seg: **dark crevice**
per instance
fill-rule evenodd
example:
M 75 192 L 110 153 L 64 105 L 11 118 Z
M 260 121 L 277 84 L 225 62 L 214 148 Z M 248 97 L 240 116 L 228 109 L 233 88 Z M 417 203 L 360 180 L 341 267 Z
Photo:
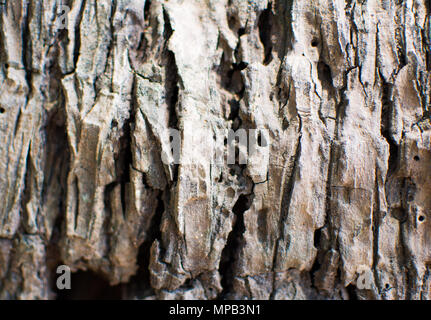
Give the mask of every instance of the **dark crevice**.
M 19 108 L 17 112 L 17 114 L 15 123 L 13 132 L 13 136 L 16 137 L 18 132 L 18 130 L 20 127 L 21 118 L 22 114 L 21 108 Z
M 333 79 L 331 68 L 324 62 L 319 60 L 318 65 L 318 77 L 322 84 L 324 88 L 331 92 L 334 90 Z
M 382 82 L 382 104 L 381 127 L 381 134 L 386 140 L 389 145 L 389 153 L 388 170 L 387 177 L 391 176 L 396 170 L 398 166 L 399 158 L 399 146 L 394 140 L 391 134 L 391 115 L 393 111 L 393 103 L 391 99 L 392 91 L 392 85 L 386 82 L 385 81 L 379 70 L 380 77 Z
M 389 151 L 388 172 L 388 176 L 392 175 L 395 172 L 398 165 L 399 159 L 399 147 L 397 143 L 389 136 L 388 136 L 386 132 L 384 132 L 383 135 L 389 144 Z
M 225 246 L 222 252 L 220 261 L 219 272 L 221 276 L 221 284 L 223 289 L 219 297 L 219 299 L 227 298 L 232 289 L 235 268 L 242 241 L 243 234 L 245 231 L 244 216 L 244 212 L 250 208 L 254 198 L 254 194 L 249 194 L 247 195 L 240 195 L 232 210 L 235 216 L 234 224 L 232 230 L 229 235 Z
M 237 62 L 231 61 L 231 59 L 226 59 L 226 56 L 230 56 L 227 52 L 223 52 L 220 64 L 217 71 L 220 77 L 221 86 L 234 96 L 238 103 L 243 97 L 245 90 L 244 78 L 242 72 L 244 70 L 248 67 L 248 63 L 242 60 L 240 53 L 240 41 L 238 37 L 237 45 L 234 51 L 234 56 Z
M 311 271 L 310 269 L 310 274 L 312 278 L 312 282 L 311 284 L 314 289 L 318 290 L 315 283 L 316 281 L 316 275 L 318 271 L 319 271 L 321 267 L 321 262 L 320 264 L 319 258 L 317 255 L 312 266 Z
M 166 57 L 165 55 L 166 63 L 166 83 L 165 87 L 167 94 L 167 101 L 169 109 L 169 128 L 178 128 L 178 118 L 176 109 L 179 97 L 179 85 L 178 87 L 179 80 L 178 71 L 176 63 L 174 54 L 170 51 L 166 51 Z
M 47 149 L 46 150 L 46 164 L 44 170 L 44 179 L 42 189 L 40 192 L 42 206 L 46 206 L 49 200 L 56 199 L 56 206 L 51 207 L 53 210 L 57 209 L 56 215 L 54 219 L 54 223 L 52 227 L 50 237 L 47 241 L 46 252 L 46 263 L 50 276 L 49 280 L 51 289 L 55 284 L 57 275 L 56 268 L 61 264 L 61 249 L 58 245 L 64 232 L 65 222 L 67 207 L 67 182 L 70 165 L 70 150 L 67 136 L 66 119 L 66 112 L 64 107 L 65 99 L 61 88 L 56 94 L 59 94 L 59 102 L 57 107 L 47 114 L 46 126 L 44 129 Z M 43 221 L 44 217 L 41 215 L 37 217 L 38 225 L 43 225 Z M 58 69 L 54 68 L 57 75 L 61 75 Z M 50 291 L 55 293 L 55 290 Z
M 152 0 L 147 0 L 145 1 L 144 10 L 144 18 L 148 25 L 150 18 L 151 1 Z
M 235 70 L 241 71 L 247 68 L 248 65 L 249 64 L 243 61 L 238 62 L 240 63 L 233 63 L 232 65 L 232 69 Z
M 375 178 L 374 197 L 373 201 L 374 203 L 373 207 L 372 222 L 372 246 L 373 258 L 372 267 L 375 284 L 376 284 L 378 293 L 382 292 L 382 287 L 381 282 L 379 278 L 378 266 L 379 258 L 379 239 L 381 219 L 381 212 L 379 194 L 380 196 L 379 190 L 378 177 L 380 176 L 377 167 L 375 173 Z
M 153 295 L 154 291 L 151 286 L 150 281 L 150 268 L 149 270 L 151 255 L 151 247 L 155 240 L 161 241 L 162 236 L 160 227 L 161 225 L 163 214 L 165 210 L 164 193 L 161 191 L 157 198 L 157 206 L 154 214 L 146 233 L 144 242 L 140 245 L 137 258 L 138 271 L 129 281 L 128 290 L 133 293 L 143 297 Z
M 268 65 L 272 61 L 273 57 L 272 53 L 273 47 L 272 38 L 271 40 L 272 34 L 272 29 L 274 22 L 274 16 L 272 12 L 272 3 L 270 2 L 267 9 L 266 9 L 260 14 L 258 22 L 260 40 L 264 47 L 264 55 L 263 64 Z
M 332 177 L 334 169 L 335 164 L 334 162 L 336 150 L 336 146 L 334 146 L 334 142 L 331 142 L 330 147 L 328 165 L 328 170 L 326 182 L 326 188 L 325 211 L 325 220 L 324 225 L 328 227 L 328 240 L 331 244 L 335 238 L 335 232 L 333 226 L 331 222 L 331 211 L 332 189 Z
M 83 16 L 84 11 L 86 6 L 86 1 L 88 0 L 83 0 L 76 23 L 74 27 L 75 28 L 74 33 L 75 31 L 74 38 L 74 42 L 75 40 L 74 47 L 73 56 L 74 68 L 76 69 L 79 58 L 81 45 L 81 38 L 80 27 Z
M 114 92 L 113 74 L 114 70 L 113 62 L 115 59 L 115 50 L 113 50 L 115 44 L 116 38 L 115 32 L 114 19 L 117 9 L 117 0 L 112 0 L 109 20 L 110 26 L 110 35 L 106 49 L 107 53 L 104 73 L 105 75 L 110 74 L 111 81 L 110 82 L 110 92 Z M 104 84 L 100 83 L 102 79 L 97 75 L 95 81 L 96 91 L 97 95 Z
M 405 24 L 405 6 L 404 1 L 398 1 L 396 5 L 396 12 L 395 21 L 397 25 L 395 32 L 395 37 L 397 48 L 398 66 L 398 70 L 397 72 L 407 65 L 408 62 L 406 52 Z
M 26 167 L 24 177 L 24 187 L 22 193 L 21 203 L 22 213 L 21 211 L 22 216 L 21 223 L 24 224 L 20 226 L 21 232 L 25 233 L 29 233 L 27 223 L 29 220 L 29 213 L 27 209 L 27 205 L 30 201 L 33 187 L 32 183 L 33 183 L 35 169 L 32 164 L 31 151 L 31 143 L 30 145 L 26 159 Z
M 125 157 L 123 161 L 124 161 L 125 165 L 123 168 L 124 172 L 121 176 L 121 200 L 122 210 L 124 217 L 126 216 L 127 208 L 127 199 L 128 201 L 126 194 L 127 194 L 128 186 L 130 182 L 130 168 L 133 162 L 133 160 L 131 148 L 131 140 L 129 140 L 129 142 L 126 147 L 126 150 L 124 156 Z
M 350 284 L 346 287 L 346 290 L 349 296 L 349 300 L 358 300 L 358 296 L 356 291 L 356 287 L 354 285 Z
M 226 56 L 229 56 L 224 52 L 223 51 L 221 58 L 220 63 L 217 69 L 217 73 L 219 77 L 220 85 L 223 89 L 229 90 L 230 79 L 229 75 L 230 69 L 230 62 Z
M 407 220 L 408 215 L 407 214 L 406 210 L 403 208 L 391 208 L 391 216 L 397 220 L 401 223 L 405 223 Z
M 225 94 L 227 102 L 227 109 L 225 115 L 226 120 L 231 121 L 231 128 L 235 131 L 239 129 L 243 122 L 240 114 L 241 108 L 240 104 L 245 92 L 245 85 L 243 71 L 248 67 L 248 63 L 242 60 L 240 47 L 241 43 L 240 38 L 243 32 L 239 32 L 237 44 L 234 50 L 234 61 L 230 58 L 226 58 L 231 56 L 231 49 L 224 45 L 224 51 L 221 57 L 220 63 L 216 70 L 218 77 L 220 86 L 226 90 Z
M 168 49 L 168 42 L 173 33 L 169 17 L 165 9 L 163 9 L 164 23 L 164 34 L 165 44 L 163 58 L 163 63 L 166 67 L 165 68 L 165 85 L 166 99 L 168 107 L 169 113 L 169 128 L 178 129 L 179 95 L 181 80 L 178 72 L 178 68 L 176 63 L 175 54 Z M 173 182 L 175 183 L 178 178 L 178 174 L 179 164 L 173 164 Z
M 225 84 L 226 84 L 226 89 L 230 92 L 235 94 L 238 95 L 238 96 L 240 100 L 243 96 L 244 90 L 245 89 L 243 76 L 241 72 L 242 69 L 237 68 L 235 64 L 233 64 L 230 70 L 227 72 Z M 246 68 L 246 64 L 244 64 L 245 66 Z M 240 64 L 243 63 L 242 61 Z
M 319 249 L 321 245 L 322 229 L 324 228 L 319 228 L 315 230 L 314 235 L 314 247 L 317 249 Z
M 315 229 L 313 242 L 314 246 L 318 251 L 311 269 L 310 272 L 312 282 L 312 286 L 317 290 L 315 283 L 316 273 L 320 270 L 321 266 L 319 252 L 322 248 L 322 232 L 323 226 L 322 228 Z
M 238 101 L 234 99 L 230 99 L 228 103 L 230 107 L 230 113 L 228 117 L 228 120 L 232 120 L 232 121 L 238 118 L 239 117 L 240 105 L 239 101 Z M 233 129 L 235 130 L 234 127 Z
M 235 215 L 239 218 L 237 226 L 240 230 L 245 231 L 244 226 L 243 216 L 244 212 L 248 210 L 250 207 L 252 203 L 253 197 L 253 195 L 241 195 L 238 199 L 234 206 L 232 210 Z
M 80 192 L 78 179 L 75 175 L 73 185 L 75 198 L 76 198 L 75 204 L 74 223 L 74 230 L 77 230 L 79 218 L 80 196 Z
M 276 1 L 274 5 L 274 12 L 276 12 L 278 30 L 272 32 L 277 35 L 277 47 L 273 50 L 277 50 L 278 58 L 282 61 L 286 55 L 288 51 L 292 50 L 295 39 L 294 34 L 292 28 L 292 22 L 293 20 L 292 15 L 294 0 L 286 0 L 284 1 Z
M 121 186 L 120 193 L 120 197 L 123 215 L 126 216 L 127 204 L 127 194 L 128 186 L 130 182 L 130 169 L 133 163 L 133 157 L 131 148 L 132 138 L 131 127 L 134 123 L 134 115 L 131 111 L 131 117 L 125 122 L 123 129 L 123 135 L 120 139 L 120 143 L 121 149 L 120 153 L 115 160 L 118 182 Z
M 32 5 L 30 1 L 26 2 L 26 7 L 24 12 L 24 16 L 22 22 L 22 56 L 23 54 L 22 60 L 25 71 L 25 76 L 28 87 L 28 93 L 27 100 L 31 96 L 32 90 L 32 84 L 31 86 L 32 80 L 32 41 L 30 29 L 30 19 L 31 15 Z
M 163 8 L 164 27 L 164 32 L 163 36 L 165 40 L 166 43 L 166 45 L 173 33 L 173 30 L 171 25 L 169 16 L 165 8 Z M 167 49 L 167 46 L 166 47 Z
M 110 219 L 111 221 L 112 214 L 111 201 L 112 193 L 117 186 L 118 186 L 118 182 L 114 182 L 105 186 L 104 193 L 104 205 L 107 212 L 106 220 L 107 220 L 105 224 L 109 224 Z

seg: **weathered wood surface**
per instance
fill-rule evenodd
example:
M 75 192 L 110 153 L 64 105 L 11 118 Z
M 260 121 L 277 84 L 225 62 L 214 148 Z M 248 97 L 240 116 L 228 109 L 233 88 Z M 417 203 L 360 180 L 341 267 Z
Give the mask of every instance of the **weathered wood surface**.
M 205 0 L 44 0 L 6 0 L 0 7 L 0 219 L 0 297 L 6 299 L 55 298 L 53 281 L 58 264 L 66 264 L 74 270 L 89 270 L 105 278 L 113 285 L 122 284 L 122 298 L 351 299 L 428 299 L 430 295 L 431 231 L 431 147 L 430 143 L 431 69 L 430 0 Z M 194 162 L 175 164 L 161 160 L 172 151 L 167 129 L 193 128 L 195 136 L 221 136 L 226 129 L 268 129 L 269 162 L 250 157 L 246 165 L 211 162 L 212 151 L 206 143 L 196 143 L 189 134 L 182 137 L 181 158 L 191 157 Z M 71 9 L 62 29 L 62 4 Z

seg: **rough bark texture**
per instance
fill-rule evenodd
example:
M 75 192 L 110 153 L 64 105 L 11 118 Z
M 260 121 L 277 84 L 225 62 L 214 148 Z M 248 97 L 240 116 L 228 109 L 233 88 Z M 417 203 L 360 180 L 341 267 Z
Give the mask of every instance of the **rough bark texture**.
M 160 299 L 430 299 L 431 245 L 431 55 L 430 0 L 153 0 L 4 0 L 0 7 L 0 195 L 0 299 L 45 299 L 63 295 L 54 289 L 56 266 L 66 264 L 76 273 L 72 279 L 72 297 L 101 297 L 100 290 L 106 294 L 109 281 L 113 297 Z M 247 164 L 212 163 L 209 145 L 196 143 L 183 135 L 180 158 L 193 158 L 193 164 L 167 164 L 161 159 L 172 151 L 167 128 L 183 129 L 192 126 L 196 136 L 220 136 L 225 129 L 268 129 L 269 163 L 256 156 L 248 158 Z M 66 28 L 59 28 L 60 5 L 70 6 Z M 357 283 L 365 273 L 371 275 L 371 285 L 365 288 Z

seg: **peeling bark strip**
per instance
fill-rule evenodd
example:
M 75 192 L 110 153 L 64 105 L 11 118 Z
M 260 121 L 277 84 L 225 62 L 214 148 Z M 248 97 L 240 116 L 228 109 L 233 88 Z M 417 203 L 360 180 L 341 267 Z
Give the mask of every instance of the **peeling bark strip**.
M 304 0 L 206 0 L 97 0 L 11 0 L 0 3 L 0 194 L 0 299 L 40 299 L 80 297 L 85 290 L 92 297 L 184 299 L 430 299 L 431 223 L 431 37 L 430 4 L 428 0 L 379 1 Z M 55 289 L 57 269 L 62 264 L 72 270 L 70 295 Z M 224 136 L 228 132 L 266 132 L 247 137 L 253 142 L 234 149 Z M 196 143 L 201 136 L 203 141 L 219 141 L 215 149 L 211 143 Z M 171 130 L 182 134 L 172 140 Z

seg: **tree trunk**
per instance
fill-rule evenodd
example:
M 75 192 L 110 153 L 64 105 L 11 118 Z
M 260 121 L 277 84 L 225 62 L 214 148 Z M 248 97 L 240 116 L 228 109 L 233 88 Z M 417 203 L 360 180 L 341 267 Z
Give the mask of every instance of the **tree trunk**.
M 431 55 L 430 0 L 139 0 L 4 0 L 0 7 L 0 195 L 0 299 L 99 298 L 208 299 L 430 299 L 431 271 Z M 57 266 L 68 265 L 73 273 L 70 291 L 56 289 Z M 229 159 L 233 137 L 229 129 L 241 138 L 232 163 Z

